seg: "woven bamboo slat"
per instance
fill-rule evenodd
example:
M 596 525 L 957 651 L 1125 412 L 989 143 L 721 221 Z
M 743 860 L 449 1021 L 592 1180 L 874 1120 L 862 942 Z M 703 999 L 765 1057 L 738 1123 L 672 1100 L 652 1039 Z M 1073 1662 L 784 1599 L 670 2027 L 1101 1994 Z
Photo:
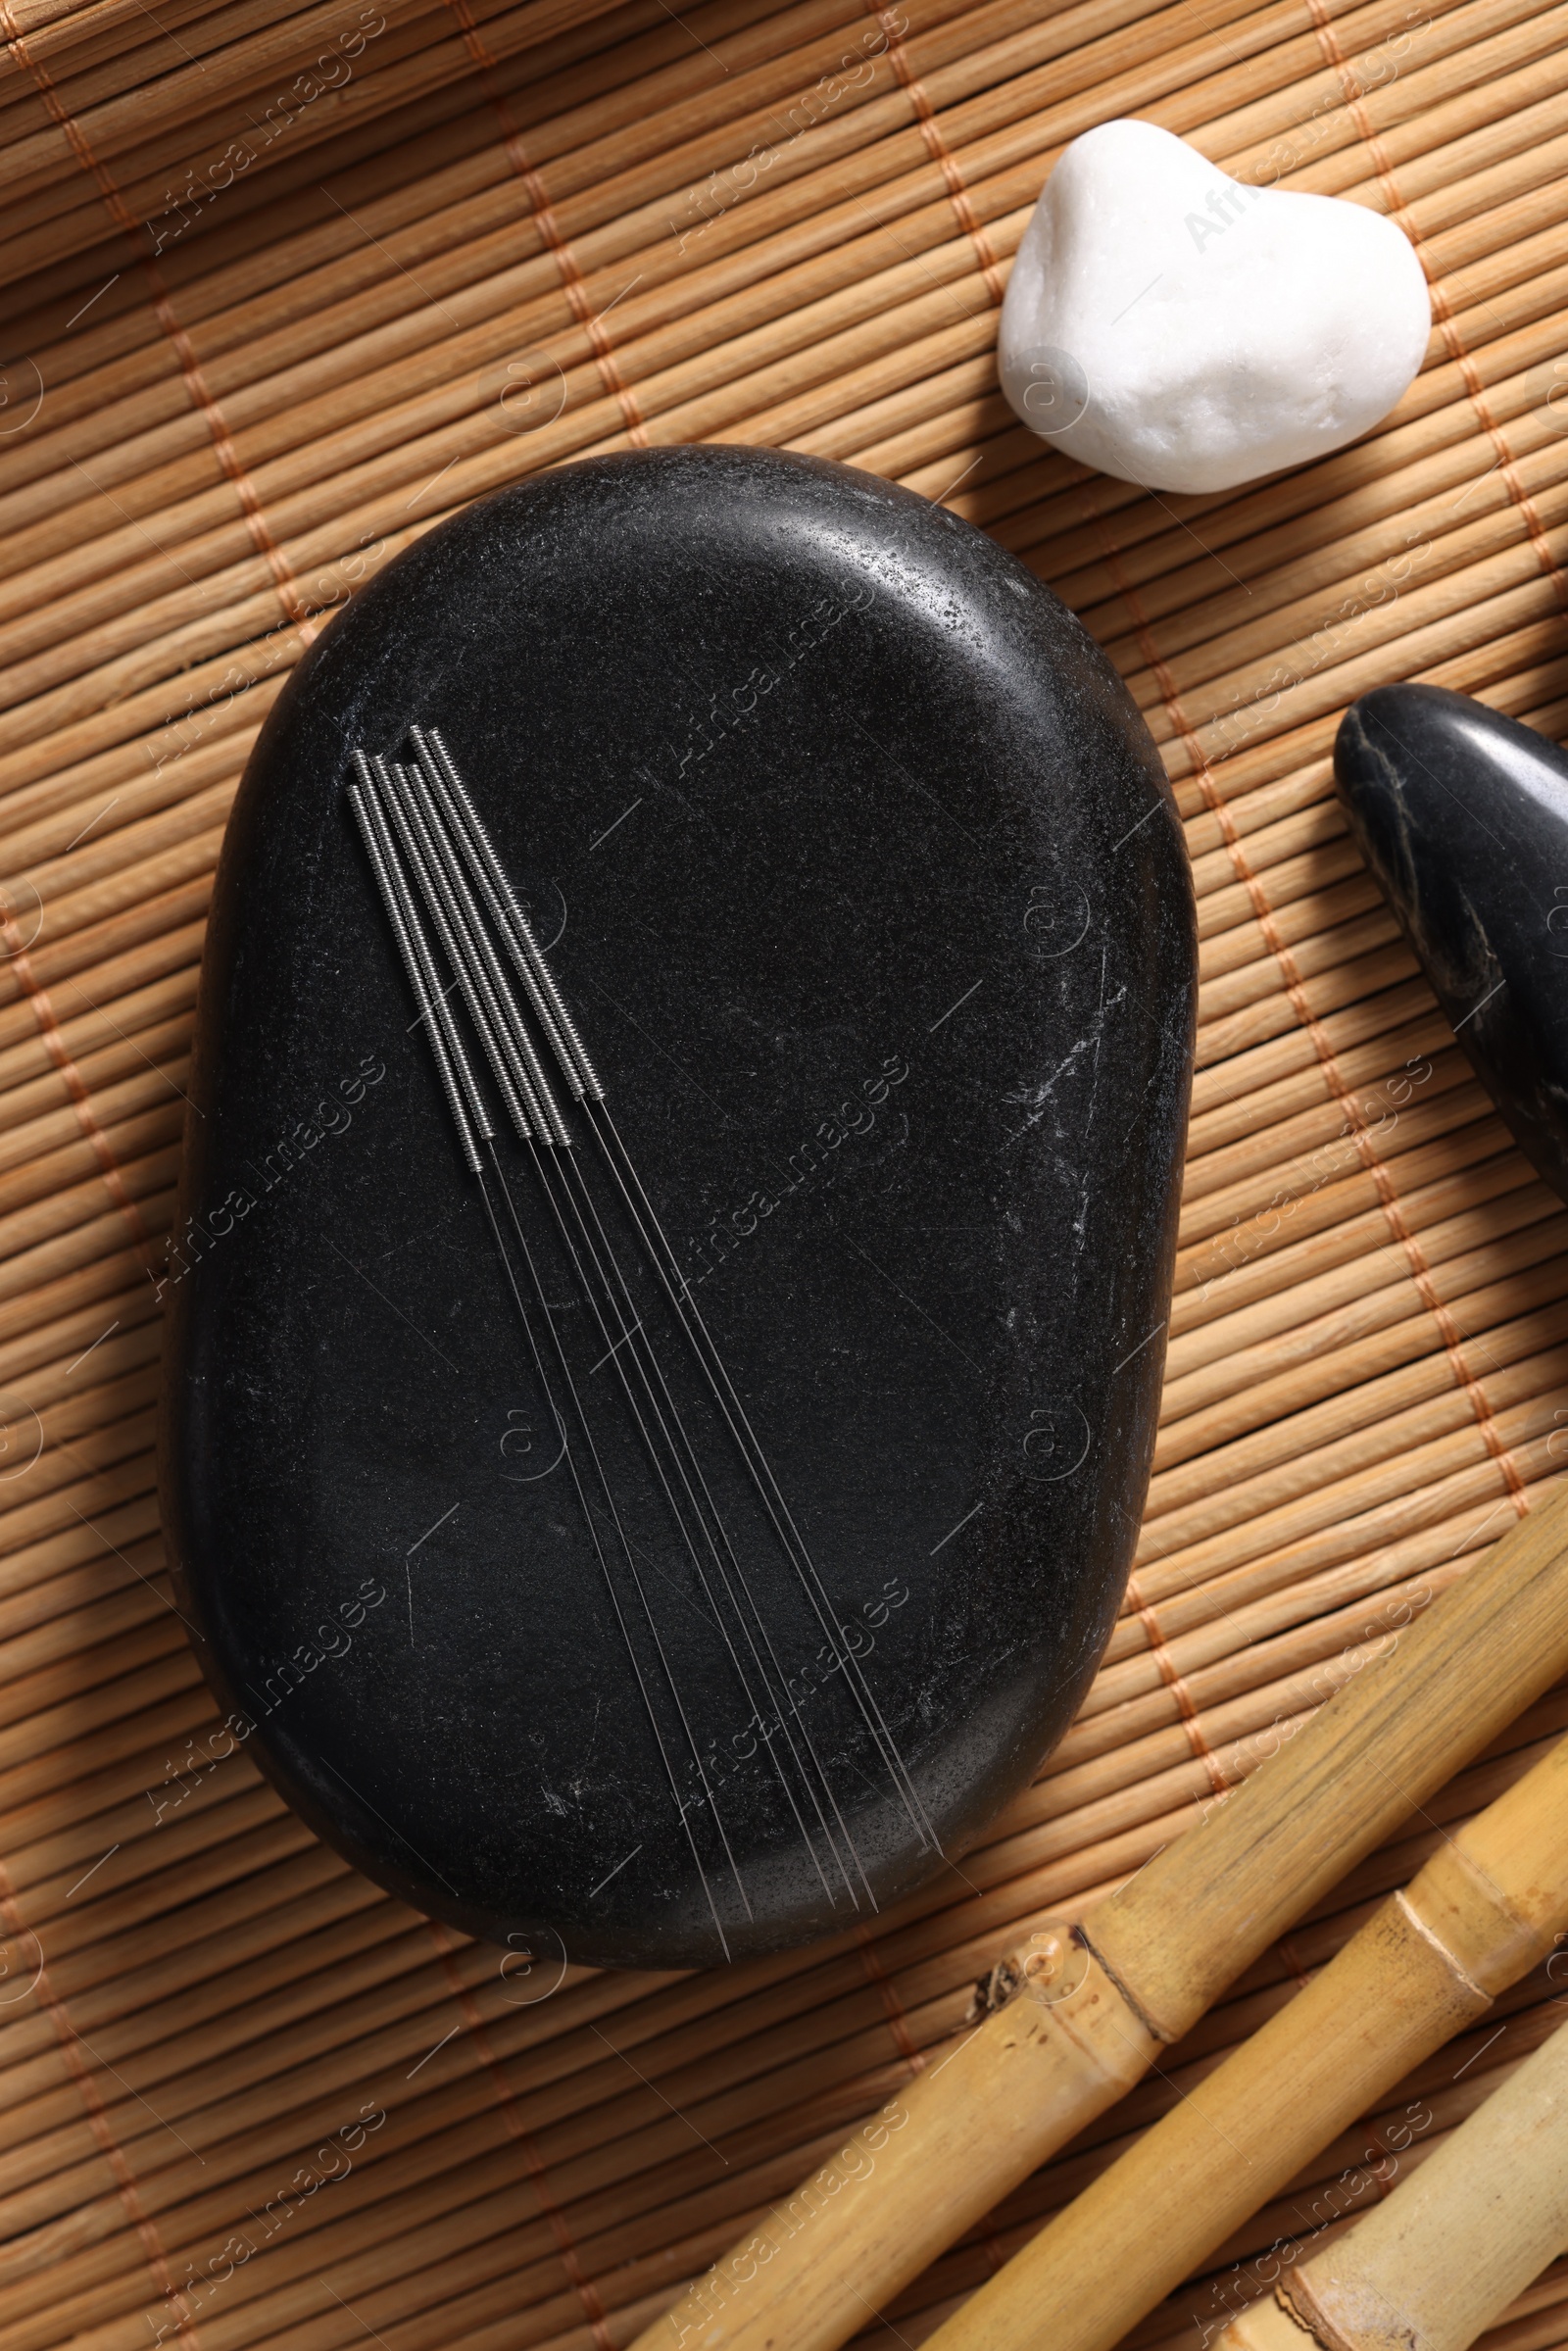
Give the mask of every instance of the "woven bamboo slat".
M 1177 0 L 702 2 L 521 0 L 10 0 L 0 16 L 0 2350 L 336 2351 L 372 2333 L 390 2351 L 617 2351 L 968 2028 L 975 1980 L 1052 1914 L 1093 1908 L 1201 1820 L 1544 1497 L 1568 1456 L 1568 1318 L 1561 1215 L 1492 1112 L 1351 847 L 1331 792 L 1333 727 L 1349 695 L 1395 676 L 1447 683 L 1553 732 L 1568 722 L 1568 271 L 1561 263 L 1563 9 L 1532 0 Z M 575 455 L 702 437 L 768 441 L 865 465 L 947 503 L 1050 580 L 1112 654 L 1162 749 L 1192 851 L 1202 939 L 1199 1061 L 1157 1465 L 1128 1598 L 1080 1717 L 1036 1783 L 953 1872 L 864 1935 L 711 1977 L 568 1976 L 532 2003 L 495 1952 L 421 1922 L 315 1844 L 240 1756 L 210 1753 L 215 1719 L 163 1570 L 150 1442 L 160 1330 L 154 1280 L 173 1209 L 192 1004 L 214 857 L 254 736 L 305 645 L 368 575 L 467 499 Z M 1428 364 L 1392 418 L 1319 465 L 1222 497 L 1158 497 L 1084 472 L 1019 427 L 995 385 L 996 310 L 1030 205 L 1065 142 L 1118 113 L 1165 123 L 1233 174 L 1392 211 L 1414 237 L 1435 291 Z M 865 2339 L 914 2346 L 1334 1957 L 1387 1896 L 1568 1730 L 1554 1691 L 1261 1958 L 1161 2066 L 894 2300 Z M 1357 2122 L 1132 2332 L 1140 2351 L 1203 2334 L 1263 2296 L 1272 2244 L 1332 2244 L 1380 2165 L 1441 2147 L 1558 2017 L 1540 1972 Z M 1568 2270 L 1559 2263 L 1483 2338 L 1496 2351 L 1568 2343 Z M 521 432 L 497 396 L 516 361 L 553 385 L 559 413 Z

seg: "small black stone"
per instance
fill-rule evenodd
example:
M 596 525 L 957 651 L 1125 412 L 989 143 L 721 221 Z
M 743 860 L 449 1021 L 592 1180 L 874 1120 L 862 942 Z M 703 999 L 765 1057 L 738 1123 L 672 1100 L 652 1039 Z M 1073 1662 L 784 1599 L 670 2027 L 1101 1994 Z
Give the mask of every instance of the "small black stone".
M 1336 780 L 1349 822 L 1477 1075 L 1542 1177 L 1568 1200 L 1568 755 L 1537 732 L 1466 696 L 1427 685 L 1378 687 L 1351 705 L 1339 728 L 1335 756 Z
M 250 764 L 224 846 L 204 970 L 185 1191 L 163 1296 L 171 1308 L 162 1476 L 178 1592 L 229 1728 L 308 1822 L 367 1873 L 423 1910 L 514 1946 L 517 1997 L 550 1987 L 549 1954 L 618 1966 L 702 1966 L 846 1929 L 947 1867 L 1026 1783 L 1076 1708 L 1117 1612 L 1146 1491 L 1162 1361 L 1195 1009 L 1195 925 L 1186 857 L 1160 762 L 1125 690 L 1078 623 L 1011 556 L 939 508 L 853 469 L 760 451 L 710 447 L 597 460 L 544 475 L 466 512 L 406 551 L 336 620 L 278 700 Z M 612 1348 L 530 1153 L 497 1115 L 499 1165 L 518 1219 L 466 1167 L 346 796 L 353 748 L 402 758 L 410 723 L 439 728 L 538 927 L 683 1289 L 721 1358 L 734 1411 L 672 1301 L 588 1114 L 567 1104 L 574 1166 L 643 1325 Z M 657 1473 L 632 1414 L 651 1347 L 666 1388 Z M 485 1207 L 490 1199 L 549 1377 L 541 1380 Z M 594 1463 L 548 1359 L 559 1345 L 595 1436 Z

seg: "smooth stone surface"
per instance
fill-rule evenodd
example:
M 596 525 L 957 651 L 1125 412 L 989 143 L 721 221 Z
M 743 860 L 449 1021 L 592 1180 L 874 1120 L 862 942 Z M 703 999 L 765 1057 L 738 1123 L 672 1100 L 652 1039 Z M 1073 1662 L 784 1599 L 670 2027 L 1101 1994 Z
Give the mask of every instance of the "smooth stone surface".
M 1023 421 L 1068 455 L 1114 476 L 1166 492 L 1220 491 L 1315 459 L 1362 434 L 1393 408 L 1423 363 L 1431 325 L 1427 282 L 1411 244 L 1392 220 L 1343 200 L 1239 184 L 1172 133 L 1141 121 L 1115 121 L 1074 139 L 1054 169 L 1020 243 L 1003 309 L 999 352 L 1003 391 Z
M 1467 697 L 1428 685 L 1379 687 L 1351 705 L 1338 730 L 1335 780 L 1351 825 L 1478 1076 L 1544 1181 L 1568 1200 L 1568 755 L 1538 733 Z
M 231 1729 L 317 1829 L 382 1885 L 464 1928 L 515 1942 L 509 1997 L 548 1987 L 550 1954 L 617 1965 L 697 1966 L 843 1930 L 948 1866 L 1026 1782 L 1073 1713 L 1117 1611 L 1145 1494 L 1162 1358 L 1194 1011 L 1194 918 L 1184 851 L 1158 758 L 1121 684 L 1075 620 L 1015 560 L 937 507 L 855 470 L 760 451 L 710 447 L 601 460 L 543 475 L 469 511 L 409 549 L 336 619 L 283 693 L 256 749 L 225 841 L 203 980 L 181 1247 L 171 1266 L 164 1488 L 179 1593 Z M 638 1440 L 610 1360 L 519 1144 L 500 1155 L 625 1523 L 663 1662 L 615 1547 L 601 1570 L 476 1191 L 460 1155 L 344 796 L 351 746 L 395 754 L 411 720 L 441 726 L 535 918 L 609 1091 L 609 1104 L 832 1605 L 819 1622 L 585 1134 L 575 1147 L 772 1643 L 777 1708 L 822 1765 L 821 1819 L 752 1720 L 756 1666 L 732 1658 Z M 880 1711 L 890 1750 L 856 1701 L 856 1671 Z

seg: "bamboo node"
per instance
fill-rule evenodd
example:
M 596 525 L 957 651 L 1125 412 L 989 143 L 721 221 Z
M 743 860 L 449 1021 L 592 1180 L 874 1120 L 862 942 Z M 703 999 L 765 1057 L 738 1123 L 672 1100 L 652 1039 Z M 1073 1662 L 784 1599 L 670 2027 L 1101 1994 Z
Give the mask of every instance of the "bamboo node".
M 1103 1976 L 1131 2016 L 1154 2043 L 1172 2044 L 1182 2037 L 1190 2023 L 1175 2023 L 1170 2028 L 1162 2027 L 1090 1940 L 1082 1929 L 1073 1930 L 1097 1969 Z
M 1281 2307 L 1313 2334 L 1326 2351 L 1405 2351 L 1418 2340 L 1409 2319 L 1400 2313 L 1366 2279 L 1358 2279 L 1348 2289 L 1337 2278 L 1324 2280 L 1331 2289 L 1348 2298 L 1356 2328 L 1353 2338 L 1338 2327 L 1321 2303 L 1307 2275 L 1297 2273 L 1281 2279 L 1275 2293 Z
M 1024 1945 L 1006 1955 L 975 1984 L 966 2022 L 973 2026 L 996 2014 L 1025 1992 L 1039 2005 L 1052 2007 L 1082 1989 L 1090 1972 L 1091 1954 L 1076 1926 L 1068 1920 L 1054 1920 L 1032 1935 Z

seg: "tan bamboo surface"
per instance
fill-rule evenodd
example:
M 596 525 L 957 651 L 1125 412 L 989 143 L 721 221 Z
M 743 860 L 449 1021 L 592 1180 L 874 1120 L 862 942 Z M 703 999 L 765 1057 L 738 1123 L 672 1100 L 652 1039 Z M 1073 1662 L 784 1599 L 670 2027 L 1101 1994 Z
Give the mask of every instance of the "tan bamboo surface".
M 979 2023 L 975 1984 L 1054 1916 L 1095 1913 L 1465 1579 L 1568 1460 L 1568 1216 L 1532 1175 L 1460 1054 L 1337 816 L 1328 758 L 1346 700 L 1390 677 L 1435 679 L 1561 736 L 1568 713 L 1568 353 L 1561 104 L 1568 12 L 1534 0 L 701 0 L 586 7 L 388 6 L 340 85 L 291 103 L 357 4 L 5 0 L 0 281 L 0 2351 L 385 2347 L 398 2351 L 616 2351 Z M 546 1979 L 418 1919 L 346 1869 L 282 1809 L 243 1757 L 205 1750 L 216 1723 L 164 1575 L 151 1470 L 162 1250 L 173 1211 L 192 1004 L 214 857 L 250 743 L 307 641 L 411 538 L 482 492 L 584 453 L 703 438 L 772 443 L 863 465 L 947 503 L 1051 581 L 1113 654 L 1162 749 L 1194 857 L 1202 933 L 1199 1063 L 1159 1454 L 1128 1601 L 1079 1721 L 982 1846 L 874 1930 L 717 1976 Z M 995 386 L 996 309 L 1030 205 L 1066 140 L 1121 113 L 1165 123 L 1234 173 L 1390 211 L 1414 238 L 1435 292 L 1428 364 L 1384 426 L 1309 470 L 1224 497 L 1158 498 L 1082 471 L 1017 426 Z M 1383 1899 L 1568 1732 L 1562 1689 L 1549 1691 L 1269 1947 L 1141 2082 L 865 2323 L 885 2351 L 918 2342 L 1344 1945 Z M 1541 1969 L 1343 2131 L 1131 2331 L 1138 2350 L 1206 2338 L 1274 2284 L 1278 2241 L 1314 2246 L 1456 2126 L 1561 2014 Z M 1568 2343 L 1568 2265 L 1557 2265 L 1497 2325 L 1493 2351 Z M 224 154 L 276 132 L 223 186 Z
M 1220 2335 L 1223 2351 L 1393 2351 L 1415 2344 L 1422 2351 L 1465 2351 L 1497 2313 L 1552 2260 L 1568 2238 L 1568 2034 L 1560 2026 L 1547 2042 L 1517 2067 L 1470 2120 L 1395 2191 L 1386 2205 L 1358 2222 L 1336 2245 L 1315 2255 L 1281 2280 L 1276 2300 L 1256 2305 Z
M 930 2338 L 937 2351 L 1105 2351 L 1364 2111 L 1378 2106 L 1411 2068 L 1491 2011 L 1497 1997 L 1552 1953 L 1568 1927 L 1568 1740 L 1433 1854 L 1412 1883 L 1381 1905 L 1321 1973 L 1112 2165 Z M 1455 2343 L 1455 2350 L 1568 2242 L 1568 2226 Z M 1555 2206 L 1568 2194 L 1566 2164 Z
M 993 1980 L 993 2010 L 943 2063 L 899 2094 L 638 2338 L 637 2351 L 701 2341 L 708 2351 L 768 2351 L 784 2312 L 795 2351 L 833 2351 L 858 2331 L 861 2305 L 880 2306 L 1065 2141 L 1116 2101 L 1193 2028 L 1228 1984 L 1559 1673 L 1568 1658 L 1568 1490 L 1560 1487 L 1410 1630 L 1375 1658 L 1193 1836 L 1158 1854 L 1076 1927 L 1054 1921 L 1007 1956 Z M 1316 2134 L 1312 2115 L 1353 2081 L 1346 2056 L 1330 2047 L 1345 2000 L 1389 1974 L 1410 2009 L 1371 2038 L 1389 2044 L 1402 2022 L 1412 2058 L 1437 2045 L 1552 1948 L 1558 1915 L 1568 1922 L 1568 1755 L 1550 1757 L 1439 1855 L 1339 1956 L 1298 2033 L 1279 2020 L 1279 2063 L 1250 2043 L 1235 2062 L 1246 2077 L 1239 2127 L 1269 2102 L 1259 2083 L 1278 2081 L 1306 2156 L 1360 2110 L 1356 2096 Z M 1162 2227 L 1158 2184 L 1165 2180 L 1196 2254 L 1225 2234 L 1200 2228 L 1200 2155 L 1238 2151 L 1227 2130 L 1230 2076 L 1189 2098 L 1125 2165 L 1138 2175 L 1129 2192 L 1114 2173 L 936 2333 L 944 2351 L 1114 2342 L 1122 2328 L 1080 2326 L 1078 2303 L 1142 2316 L 1137 2264 L 1117 2247 L 1129 2226 Z M 1254 2198 L 1238 2189 L 1238 2222 L 1265 2198 L 1270 2181 L 1266 2112 Z M 1380 2079 L 1370 2052 L 1360 2053 L 1369 2097 L 1407 2070 L 1396 2060 Z M 1326 2077 L 1315 2098 L 1312 2052 L 1322 2046 Z M 1122 2302 L 1104 2268 L 1123 2260 Z M 1146 2267 L 1163 2260 L 1163 2237 L 1145 2256 Z

